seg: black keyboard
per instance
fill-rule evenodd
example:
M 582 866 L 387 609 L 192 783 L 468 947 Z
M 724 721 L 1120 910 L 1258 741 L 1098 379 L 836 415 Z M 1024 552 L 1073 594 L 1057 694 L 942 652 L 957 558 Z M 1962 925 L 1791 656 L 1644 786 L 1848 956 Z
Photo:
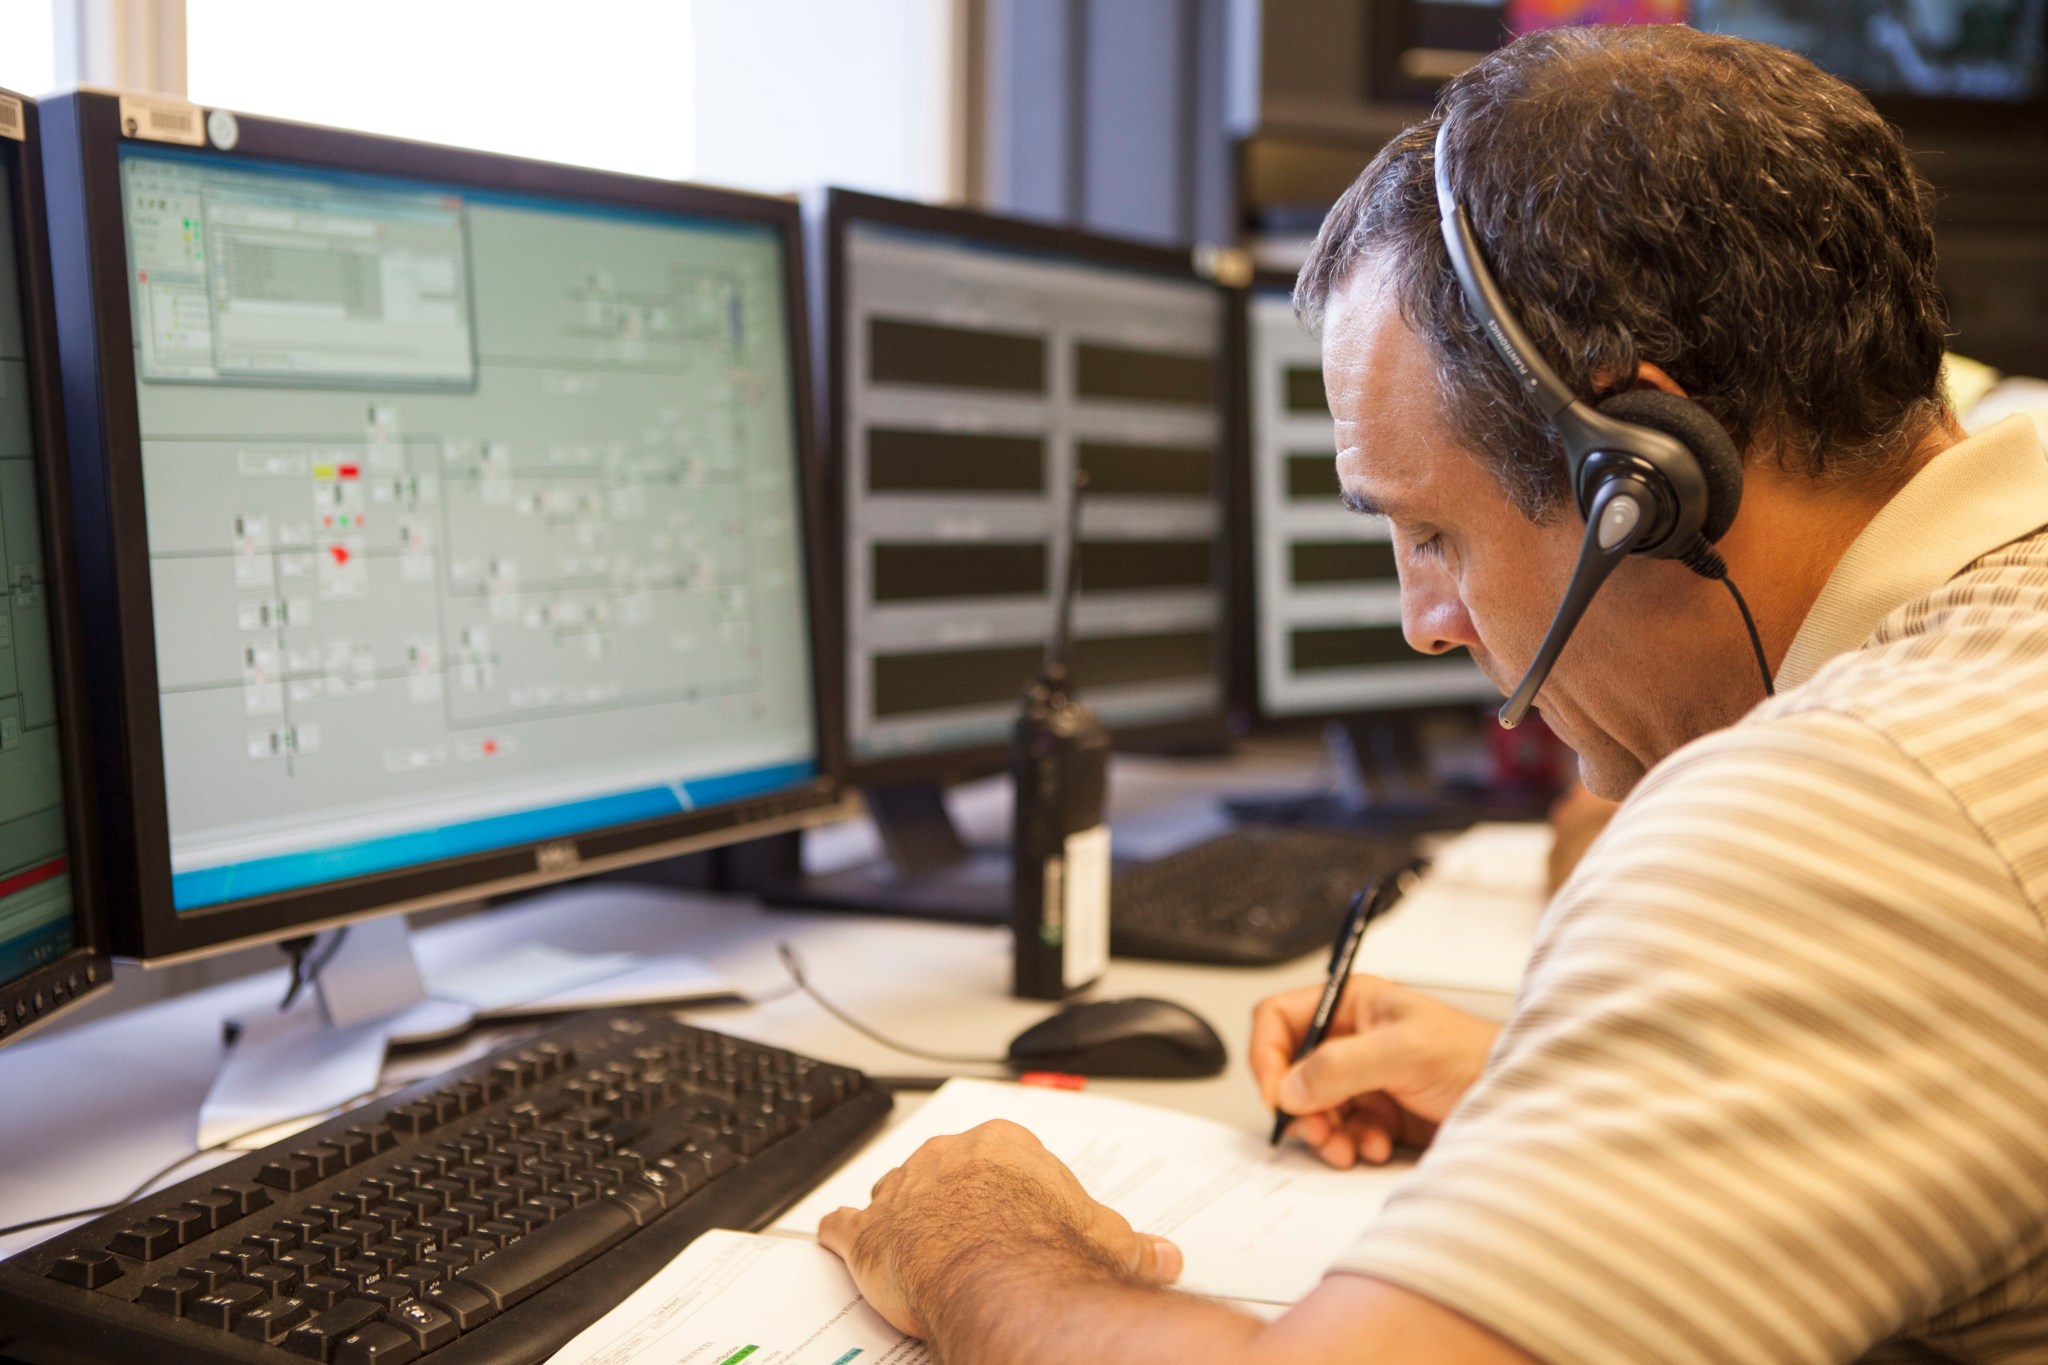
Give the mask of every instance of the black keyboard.
M 1413 852 L 1408 842 L 1307 827 L 1247 825 L 1149 862 L 1117 871 L 1111 893 L 1112 955 L 1222 965 L 1272 965 L 1315 951 L 1328 952 L 1352 896 L 1370 879 L 1408 863 Z
M 124 1207 L 0 1263 L 0 1346 L 31 1342 L 86 1359 L 166 1365 L 222 1361 L 347 1365 L 543 1361 L 651 1276 L 705 1229 L 760 1227 L 826 1176 L 888 1113 L 892 1097 L 858 1072 L 637 1011 L 584 1015 Z

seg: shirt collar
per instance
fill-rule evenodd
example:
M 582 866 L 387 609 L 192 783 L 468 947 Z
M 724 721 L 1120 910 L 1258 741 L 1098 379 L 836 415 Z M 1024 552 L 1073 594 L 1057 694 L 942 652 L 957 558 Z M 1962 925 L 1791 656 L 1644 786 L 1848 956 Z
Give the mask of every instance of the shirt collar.
M 1960 442 L 1935 457 L 1873 517 L 1840 560 L 1808 614 L 1778 670 L 1774 684 L 1781 693 L 1805 683 L 1832 658 L 1862 647 L 1892 611 L 1936 590 L 1978 558 L 2048 524 L 2048 462 L 2032 419 L 2016 415 Z

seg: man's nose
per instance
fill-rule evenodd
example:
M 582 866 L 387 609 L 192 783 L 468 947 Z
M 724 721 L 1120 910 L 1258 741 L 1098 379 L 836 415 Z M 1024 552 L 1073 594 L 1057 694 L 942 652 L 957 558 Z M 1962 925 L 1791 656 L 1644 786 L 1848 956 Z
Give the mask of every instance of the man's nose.
M 1444 574 L 1426 573 L 1405 575 L 1402 584 L 1402 630 L 1410 647 L 1425 654 L 1439 655 L 1461 647 L 1475 647 L 1480 641 L 1469 612 Z

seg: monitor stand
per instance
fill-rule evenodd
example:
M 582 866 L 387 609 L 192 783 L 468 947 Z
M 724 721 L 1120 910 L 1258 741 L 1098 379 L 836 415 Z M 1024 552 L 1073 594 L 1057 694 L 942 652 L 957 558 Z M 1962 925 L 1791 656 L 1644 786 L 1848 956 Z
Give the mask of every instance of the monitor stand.
M 530 942 L 510 947 L 499 956 L 465 962 L 459 971 L 430 977 L 419 968 L 404 915 L 393 914 L 322 934 L 307 959 L 329 952 L 312 987 L 286 1011 L 265 1007 L 232 1021 L 233 1038 L 200 1113 L 199 1145 L 260 1138 L 269 1128 L 299 1127 L 376 1088 L 389 1050 L 451 1042 L 480 1022 L 505 1021 L 610 1006 L 730 1003 L 739 997 L 699 959 L 687 955 L 569 952 Z M 525 900 L 531 908 L 579 889 L 565 888 Z
M 1545 785 L 1506 785 L 1469 781 L 1440 783 L 1433 779 L 1421 733 L 1409 718 L 1358 718 L 1330 722 L 1323 729 L 1323 746 L 1337 779 L 1329 788 L 1306 793 L 1229 797 L 1222 802 L 1230 817 L 1245 822 L 1307 825 L 1398 837 L 1459 828 L 1484 821 L 1541 819 L 1557 793 Z
M 1013 869 L 1008 848 L 972 848 L 963 840 L 945 803 L 943 788 L 935 781 L 866 789 L 866 805 L 888 856 L 867 864 L 825 873 L 803 872 L 800 834 L 781 835 L 726 850 L 734 890 L 746 890 L 772 905 L 838 909 L 949 922 L 999 925 L 1010 923 Z

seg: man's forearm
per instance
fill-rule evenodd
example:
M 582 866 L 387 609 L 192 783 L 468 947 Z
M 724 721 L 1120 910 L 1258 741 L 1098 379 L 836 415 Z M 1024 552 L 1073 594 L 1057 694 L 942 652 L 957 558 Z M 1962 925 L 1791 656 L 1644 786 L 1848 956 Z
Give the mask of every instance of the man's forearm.
M 1142 1364 L 1151 1361 L 1203 1365 L 1207 1362 L 1242 1362 L 1263 1324 L 1215 1302 L 1137 1282 L 1078 1249 L 1047 1247 L 1024 1251 L 994 1248 L 959 1265 L 941 1301 L 922 1305 L 935 1358 L 947 1365 L 1029 1365 L 1074 1357 L 1084 1348 L 1089 1357 Z

